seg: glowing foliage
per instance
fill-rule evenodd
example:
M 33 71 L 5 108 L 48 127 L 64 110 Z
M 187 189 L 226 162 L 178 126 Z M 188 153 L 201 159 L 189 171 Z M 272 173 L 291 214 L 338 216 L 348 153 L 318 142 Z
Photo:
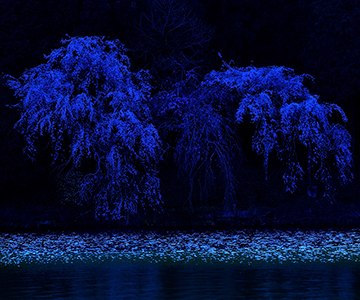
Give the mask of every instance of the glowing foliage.
M 231 67 L 225 63 L 223 71 L 213 71 L 206 76 L 202 86 L 217 88 L 222 88 L 230 92 L 238 98 L 239 105 L 235 115 L 237 122 L 244 122 L 244 115 L 249 115 L 250 121 L 256 125 L 256 131 L 253 137 L 253 149 L 264 157 L 264 168 L 267 179 L 268 158 L 271 152 L 276 151 L 281 159 L 286 161 L 286 170 L 284 176 L 284 182 L 288 191 L 293 192 L 296 188 L 296 182 L 301 179 L 304 172 L 297 158 L 296 149 L 296 143 L 299 142 L 309 149 L 308 166 L 309 174 L 312 164 L 318 168 L 315 177 L 324 182 L 328 191 L 331 185 L 331 171 L 327 161 L 335 157 L 335 165 L 342 183 L 347 183 L 353 176 L 351 172 L 352 158 L 350 150 L 350 136 L 348 132 L 342 125 L 331 123 L 330 118 L 334 112 L 340 114 L 343 122 L 347 122 L 347 118 L 341 108 L 334 104 L 319 104 L 317 95 L 311 95 L 308 89 L 302 84 L 305 78 L 313 79 L 308 75 L 295 75 L 292 69 L 281 67 L 275 67 L 257 68 L 253 67 L 241 68 Z
M 309 95 L 307 99 L 299 103 L 284 104 L 281 110 L 281 127 L 283 139 L 283 151 L 286 155 L 288 162 L 297 165 L 298 172 L 302 172 L 295 153 L 295 146 L 297 141 L 309 149 L 308 168 L 313 165 L 318 167 L 314 177 L 324 181 L 327 192 L 331 187 L 331 171 L 327 160 L 330 156 L 335 158 L 335 165 L 342 183 L 346 183 L 353 178 L 351 170 L 352 162 L 352 156 L 350 151 L 351 137 L 347 130 L 341 124 L 332 124 L 329 120 L 333 113 L 338 112 L 341 117 L 343 122 L 347 122 L 347 118 L 341 108 L 334 104 L 325 104 L 319 103 L 317 97 Z M 288 172 L 289 176 L 284 175 L 284 179 L 289 181 L 288 188 L 291 192 L 295 189 L 294 180 L 290 181 L 287 177 L 292 178 L 294 172 L 290 166 Z
M 46 63 L 26 71 L 19 79 L 11 78 L 7 82 L 21 101 L 16 106 L 21 110 L 21 119 L 15 124 L 27 141 L 26 151 L 33 159 L 39 146 L 38 140 L 47 141 L 51 147 L 53 164 L 73 167 L 65 172 L 80 172 L 73 183 L 79 185 L 77 193 L 81 200 L 94 200 L 96 217 L 117 219 L 137 213 L 140 204 L 145 209 L 159 207 L 161 202 L 159 180 L 156 175 L 156 165 L 160 157 L 160 140 L 157 129 L 153 125 L 149 107 L 150 91 L 146 72 L 133 73 L 123 47 L 119 41 L 108 41 L 98 37 L 82 37 L 62 40 L 63 46 L 46 56 Z M 190 186 L 190 207 L 194 188 L 199 199 L 208 199 L 213 191 L 222 191 L 226 208 L 231 209 L 235 207 L 236 169 L 239 162 L 240 152 L 236 135 L 235 122 L 243 122 L 248 118 L 256 127 L 252 142 L 253 149 L 263 157 L 266 179 L 270 154 L 275 152 L 287 167 L 283 177 L 287 191 L 293 192 L 304 173 L 302 163 L 297 156 L 299 146 L 308 148 L 308 168 L 310 185 L 312 168 L 316 169 L 315 178 L 325 183 L 326 191 L 330 189 L 333 172 L 329 167 L 334 164 L 341 182 L 346 183 L 353 178 L 351 170 L 350 134 L 342 125 L 331 121 L 340 117 L 343 123 L 348 121 L 341 108 L 336 105 L 320 103 L 317 95 L 312 95 L 304 85 L 304 79 L 312 78 L 308 75 L 295 75 L 293 70 L 285 67 L 237 68 L 224 64 L 223 70 L 210 72 L 200 85 L 190 71 L 184 81 L 178 82 L 168 91 L 161 92 L 152 98 L 151 105 L 157 118 L 157 126 L 168 143 L 173 145 L 175 162 Z
M 12 78 L 7 82 L 21 100 L 17 106 L 21 109 L 21 117 L 16 126 L 26 138 L 27 144 L 26 150 L 31 157 L 35 155 L 37 148 L 37 140 L 40 135 L 50 139 L 54 164 L 70 164 L 75 168 L 80 168 L 87 163 L 95 165 L 93 172 L 89 172 L 81 184 L 79 194 L 82 199 L 94 199 L 96 206 L 96 216 L 115 219 L 137 212 L 138 204 L 154 206 L 160 205 L 159 181 L 156 175 L 156 163 L 159 157 L 160 141 L 157 131 L 151 123 L 148 101 L 150 88 L 146 81 L 146 72 L 132 73 L 128 57 L 124 53 L 124 49 L 120 41 L 108 41 L 98 37 L 84 37 L 63 39 L 61 48 L 52 51 L 46 58 L 47 62 L 27 71 L 18 79 Z

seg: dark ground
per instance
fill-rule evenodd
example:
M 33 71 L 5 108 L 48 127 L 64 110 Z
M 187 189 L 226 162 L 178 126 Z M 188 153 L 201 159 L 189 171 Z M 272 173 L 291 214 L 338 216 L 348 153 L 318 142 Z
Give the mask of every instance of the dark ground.
M 32 202 L 24 202 L 19 199 L 1 203 L 0 208 L 0 231 L 6 232 L 21 231 L 71 230 L 86 229 L 104 229 L 118 227 L 122 228 L 157 229 L 206 229 L 253 228 L 257 229 L 266 228 L 336 228 L 345 227 L 349 228 L 360 227 L 360 206 L 351 203 L 347 204 L 337 202 L 329 203 L 321 203 L 328 200 L 317 200 L 305 198 L 276 207 L 253 207 L 246 210 L 236 210 L 232 212 L 227 212 L 214 207 L 205 207 L 196 209 L 192 212 L 188 209 L 164 209 L 164 213 L 160 215 L 153 214 L 132 219 L 128 225 L 125 220 L 113 221 L 95 220 L 93 210 L 89 207 L 67 204 L 62 206 L 48 203 L 43 199 Z

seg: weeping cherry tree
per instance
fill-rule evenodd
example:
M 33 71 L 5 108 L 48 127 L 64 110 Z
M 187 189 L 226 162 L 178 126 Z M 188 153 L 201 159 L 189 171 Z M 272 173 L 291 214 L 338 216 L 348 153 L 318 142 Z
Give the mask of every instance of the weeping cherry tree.
M 262 155 L 265 174 L 265 179 L 267 180 L 269 154 L 276 151 L 281 160 L 285 161 L 286 169 L 283 178 L 287 191 L 294 192 L 297 186 L 297 181 L 302 178 L 304 172 L 297 157 L 296 145 L 298 141 L 308 149 L 308 162 L 309 186 L 311 186 L 311 173 L 312 167 L 317 167 L 315 177 L 325 183 L 326 191 L 330 191 L 331 183 L 331 172 L 329 164 L 333 157 L 335 167 L 339 175 L 340 181 L 345 184 L 353 178 L 351 170 L 352 162 L 352 157 L 350 149 L 350 135 L 343 125 L 330 122 L 332 114 L 337 111 L 344 123 L 348 121 L 341 107 L 334 104 L 323 104 L 318 102 L 318 96 L 312 95 L 304 85 L 304 79 L 314 79 L 308 75 L 295 75 L 293 69 L 273 66 L 260 68 L 252 67 L 242 68 L 232 67 L 225 63 L 222 71 L 213 71 L 206 76 L 203 85 L 209 87 L 225 89 L 238 99 L 239 105 L 235 114 L 237 122 L 242 123 L 246 115 L 250 116 L 250 121 L 256 125 L 256 130 L 253 136 L 252 145 L 257 154 Z
M 62 40 L 62 47 L 52 51 L 46 58 L 46 63 L 28 70 L 18 79 L 10 77 L 7 84 L 21 101 L 15 106 L 21 111 L 21 117 L 15 126 L 25 138 L 27 145 L 25 150 L 30 157 L 34 158 L 38 148 L 39 137 L 50 141 L 53 165 L 62 166 L 71 166 L 71 170 L 88 170 L 79 182 L 78 193 L 78 201 L 94 201 L 96 218 L 119 219 L 137 213 L 139 207 L 156 208 L 160 207 L 161 201 L 156 166 L 159 157 L 160 141 L 156 128 L 152 125 L 148 102 L 150 87 L 147 83 L 147 72 L 134 73 L 130 71 L 130 63 L 123 46 L 118 40 L 108 41 L 98 37 L 75 37 Z M 83 166 L 94 166 L 91 171 Z

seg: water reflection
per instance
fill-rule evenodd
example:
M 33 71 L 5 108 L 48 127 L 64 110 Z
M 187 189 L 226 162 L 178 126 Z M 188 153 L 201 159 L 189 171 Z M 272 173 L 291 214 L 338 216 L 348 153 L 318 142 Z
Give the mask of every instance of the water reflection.
M 157 264 L 135 263 L 112 263 L 108 263 L 45 265 L 27 265 L 19 267 L 9 266 L 0 268 L 0 299 L 325 299 L 352 299 L 360 297 L 360 268 L 354 263 L 343 263 L 329 264 L 321 263 L 285 264 L 281 265 L 260 263 L 249 265 L 233 265 Z

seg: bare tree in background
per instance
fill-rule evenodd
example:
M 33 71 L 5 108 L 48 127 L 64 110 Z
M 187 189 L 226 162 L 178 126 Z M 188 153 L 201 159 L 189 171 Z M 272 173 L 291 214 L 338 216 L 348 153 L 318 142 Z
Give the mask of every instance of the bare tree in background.
M 204 61 L 206 50 L 213 35 L 213 30 L 202 21 L 195 12 L 195 6 L 184 0 L 151 0 L 146 3 L 146 8 L 137 21 L 135 27 L 137 31 L 135 43 L 136 54 L 145 61 L 146 68 L 156 72 L 152 72 L 161 80 L 170 77 L 174 79 L 183 79 L 185 72 L 191 69 L 203 67 Z

